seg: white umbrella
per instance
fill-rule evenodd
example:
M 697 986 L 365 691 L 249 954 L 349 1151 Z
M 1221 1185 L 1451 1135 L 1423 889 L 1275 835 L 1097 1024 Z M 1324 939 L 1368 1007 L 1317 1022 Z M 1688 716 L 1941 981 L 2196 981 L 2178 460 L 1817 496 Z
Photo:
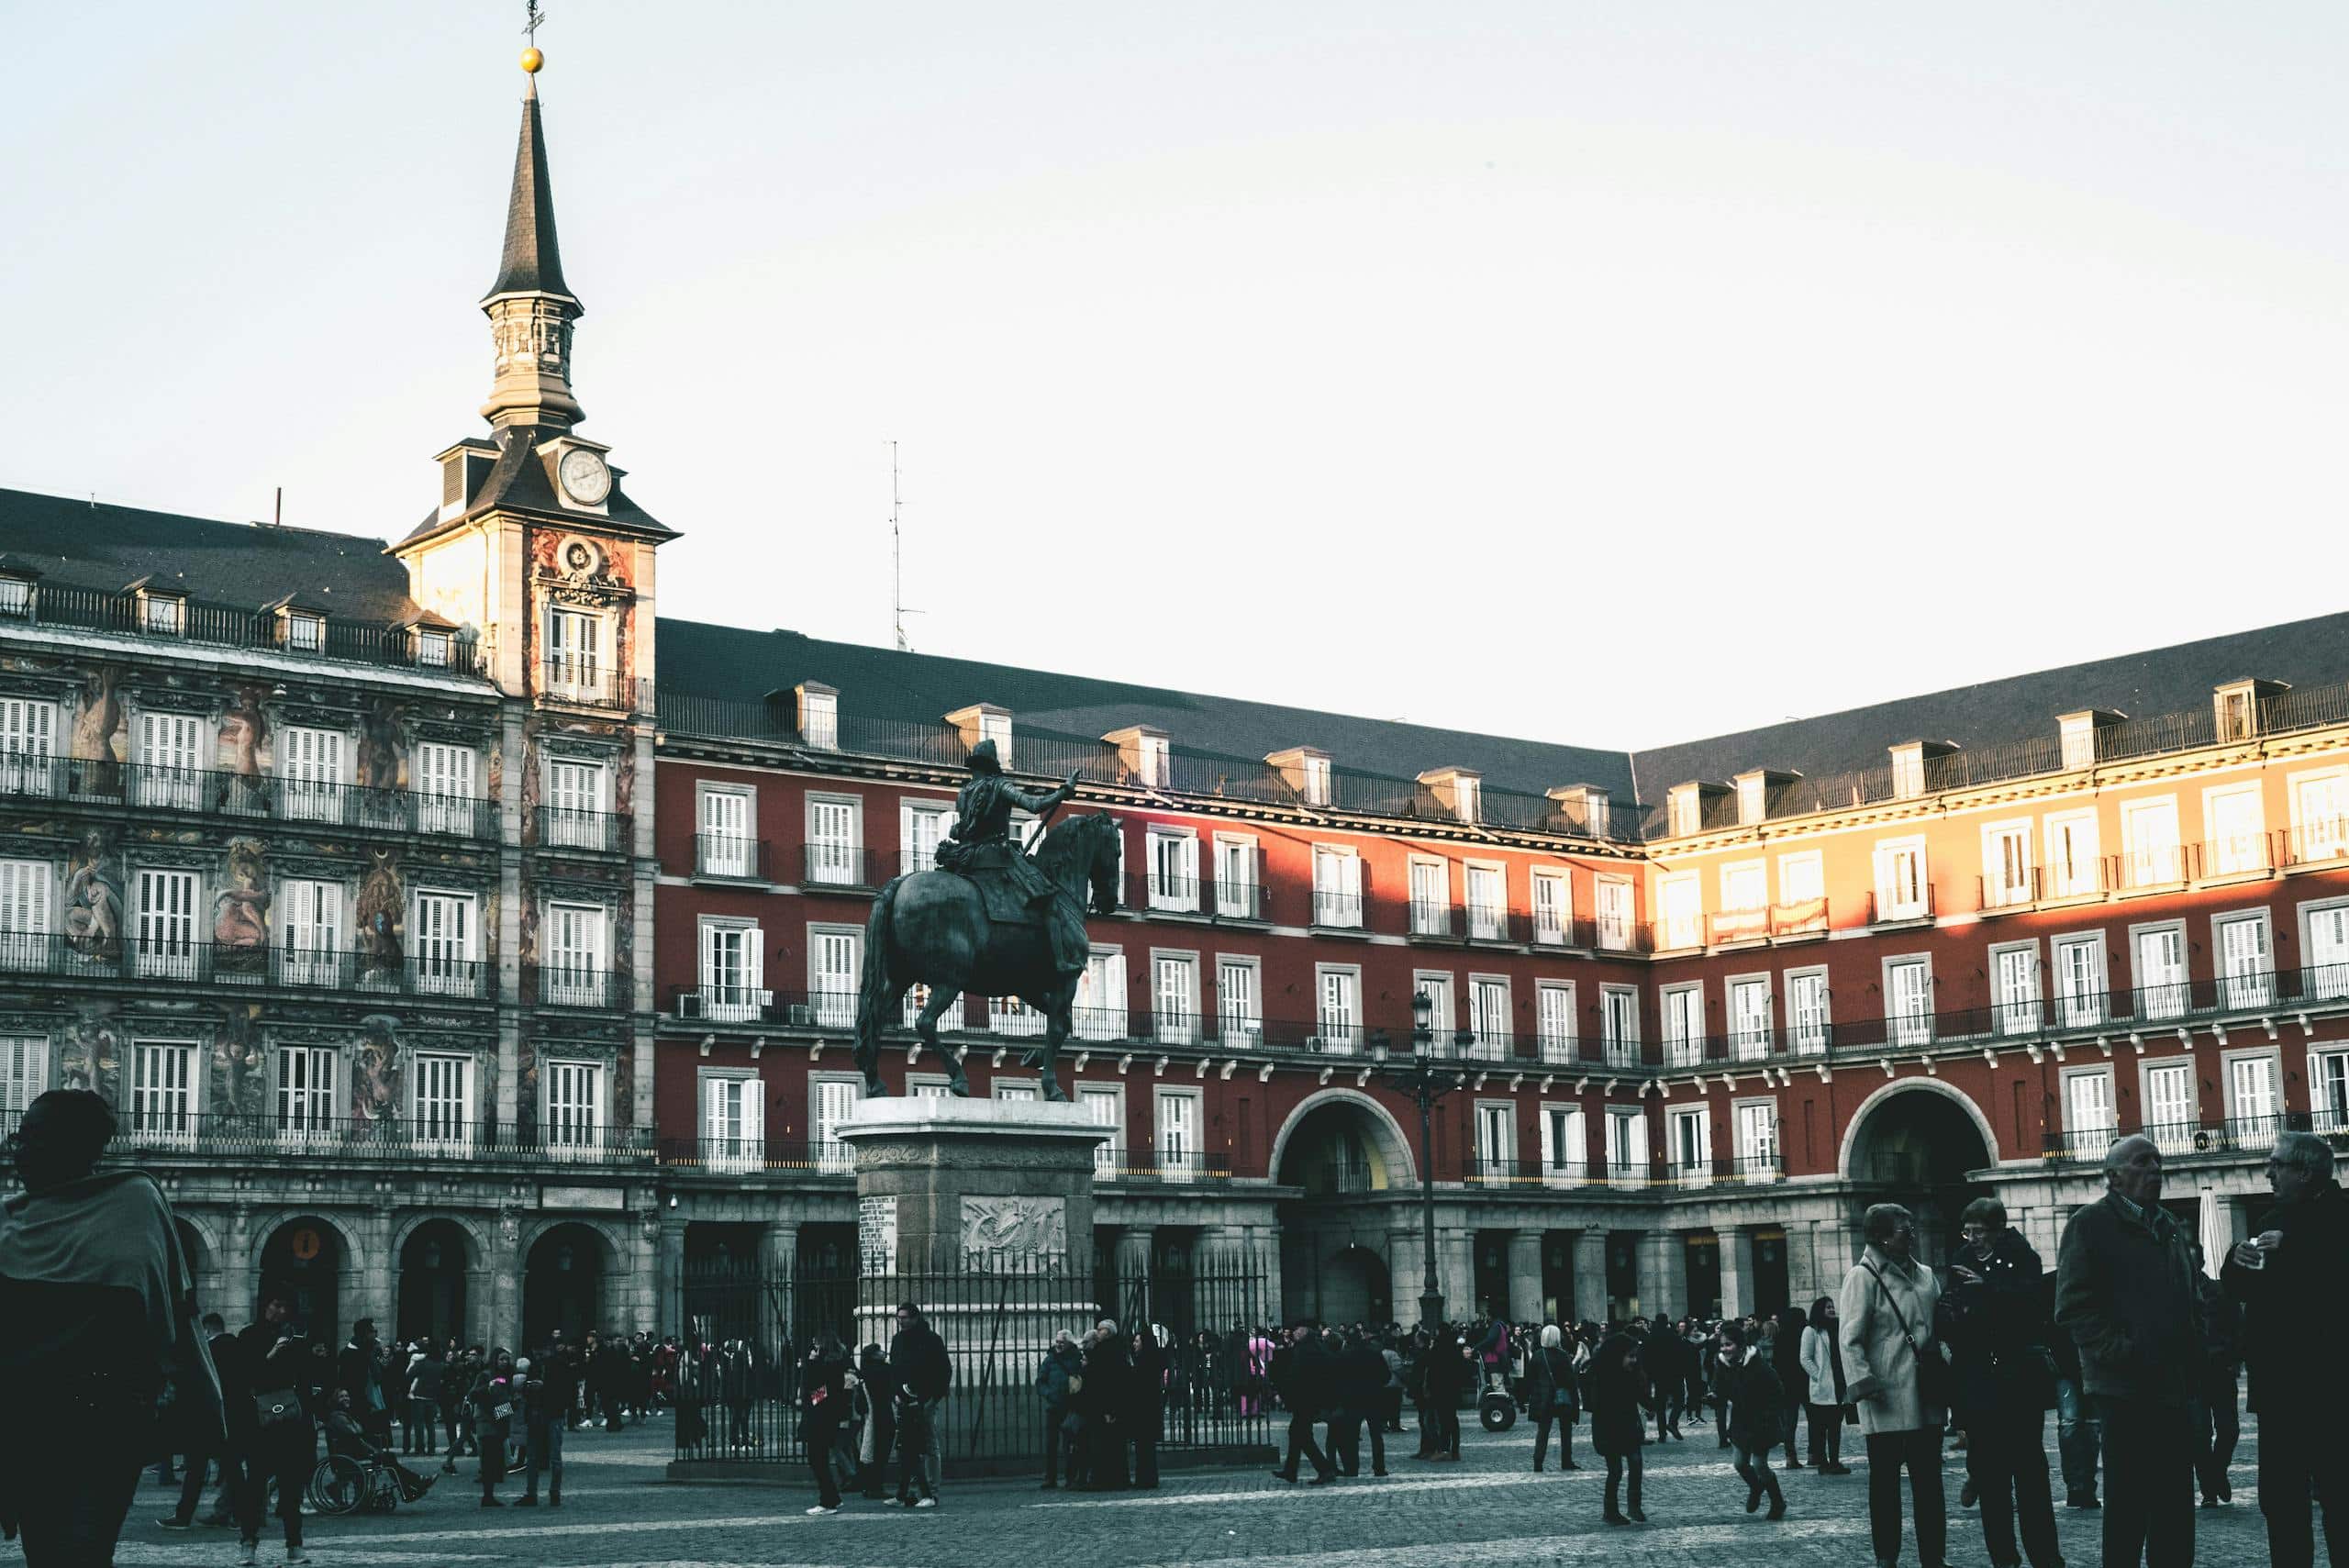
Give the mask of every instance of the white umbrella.
M 2206 1272 L 2213 1278 L 2218 1277 L 2226 1253 L 2232 1244 L 2232 1229 L 2223 1207 L 2214 1187 L 2206 1185 L 2201 1191 L 2199 1234 Z

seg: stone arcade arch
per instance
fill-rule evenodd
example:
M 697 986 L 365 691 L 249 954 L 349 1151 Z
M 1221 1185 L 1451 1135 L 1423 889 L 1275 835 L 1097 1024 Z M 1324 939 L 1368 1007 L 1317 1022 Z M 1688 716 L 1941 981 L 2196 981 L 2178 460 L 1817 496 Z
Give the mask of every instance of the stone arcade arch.
M 583 1340 L 587 1329 L 614 1329 L 629 1327 L 606 1318 L 614 1307 L 613 1278 L 621 1272 L 623 1261 L 618 1243 L 601 1228 L 586 1221 L 566 1220 L 546 1226 L 529 1243 L 523 1258 L 523 1347 L 543 1346 L 558 1328 L 573 1344 Z
M 1909 1078 L 1889 1082 L 1865 1099 L 1850 1121 L 1840 1155 L 1839 1173 L 1852 1186 L 1857 1205 L 1894 1201 L 1910 1208 L 1918 1222 L 1920 1256 L 1936 1264 L 1945 1261 L 1965 1202 L 1989 1190 L 1969 1178 L 1998 1160 L 1995 1131 L 1978 1107 L 1961 1092 L 1933 1078 Z
M 1271 1167 L 1279 1184 L 1304 1189 L 1307 1201 L 1283 1205 L 1281 1216 L 1281 1296 L 1290 1318 L 1312 1316 L 1344 1321 L 1391 1317 L 1392 1230 L 1396 1201 L 1416 1200 L 1418 1176 L 1408 1140 L 1391 1114 L 1371 1095 L 1353 1089 L 1331 1087 L 1309 1095 L 1290 1113 L 1274 1140 Z
M 402 1341 L 428 1338 L 439 1345 L 452 1338 L 464 1340 L 470 1337 L 475 1289 L 484 1255 L 484 1240 L 464 1221 L 450 1216 L 427 1216 L 409 1222 L 395 1243 L 396 1276 L 394 1331 Z
M 304 1325 L 313 1341 L 340 1347 L 347 1326 L 342 1301 L 346 1281 L 355 1278 L 358 1262 L 349 1236 L 340 1224 L 315 1212 L 300 1213 L 281 1219 L 266 1232 L 259 1252 L 259 1287 L 282 1286 L 292 1292 L 295 1320 Z M 242 1305 L 257 1317 L 259 1300 Z

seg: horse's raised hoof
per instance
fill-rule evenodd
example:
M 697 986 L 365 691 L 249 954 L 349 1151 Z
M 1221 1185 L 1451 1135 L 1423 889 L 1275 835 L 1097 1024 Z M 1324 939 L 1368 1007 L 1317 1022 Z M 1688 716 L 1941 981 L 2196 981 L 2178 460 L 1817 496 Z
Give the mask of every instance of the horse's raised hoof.
M 866 1097 L 886 1097 L 891 1094 L 884 1080 L 875 1075 L 866 1077 L 863 1087 L 863 1092 Z
M 972 1089 L 967 1078 L 958 1073 L 952 1079 L 947 1086 L 949 1094 L 954 1097 L 971 1097 Z
M 1069 1103 L 1071 1097 L 1061 1090 L 1056 1081 L 1046 1079 L 1042 1085 L 1042 1097 L 1046 1102 L 1060 1103 Z

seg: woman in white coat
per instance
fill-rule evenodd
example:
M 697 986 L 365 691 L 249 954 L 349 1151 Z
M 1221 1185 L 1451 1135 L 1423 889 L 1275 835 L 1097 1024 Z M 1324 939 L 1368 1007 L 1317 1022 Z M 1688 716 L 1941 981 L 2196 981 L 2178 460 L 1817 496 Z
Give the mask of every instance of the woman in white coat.
M 1809 1394 L 1809 1462 L 1815 1473 L 1837 1477 L 1850 1473 L 1840 1459 L 1845 1380 L 1838 1346 L 1839 1329 L 1833 1297 L 1821 1296 L 1812 1303 L 1800 1339 L 1800 1358 Z
M 1943 1351 L 1931 1338 L 1939 1284 L 1932 1270 L 1914 1261 L 1915 1221 L 1908 1210 L 1897 1205 L 1876 1205 L 1865 1213 L 1865 1254 L 1843 1280 L 1836 1303 L 1847 1396 L 1857 1407 L 1869 1461 L 1868 1491 L 1873 1554 L 1879 1568 L 1898 1563 L 1901 1538 L 1900 1471 L 1909 1470 L 1920 1568 L 1944 1568 L 1946 1518 L 1942 1473 L 1942 1446 L 1947 1410 L 1927 1403 L 1920 1388 L 1917 1351 L 1938 1357 Z

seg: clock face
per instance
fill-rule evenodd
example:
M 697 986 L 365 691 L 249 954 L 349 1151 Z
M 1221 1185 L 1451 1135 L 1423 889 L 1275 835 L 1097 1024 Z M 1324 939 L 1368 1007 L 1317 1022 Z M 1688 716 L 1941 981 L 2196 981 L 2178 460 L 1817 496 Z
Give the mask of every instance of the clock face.
M 610 488 L 610 472 L 598 453 L 584 449 L 572 449 L 560 459 L 559 473 L 563 490 L 573 499 L 588 506 L 603 502 Z

